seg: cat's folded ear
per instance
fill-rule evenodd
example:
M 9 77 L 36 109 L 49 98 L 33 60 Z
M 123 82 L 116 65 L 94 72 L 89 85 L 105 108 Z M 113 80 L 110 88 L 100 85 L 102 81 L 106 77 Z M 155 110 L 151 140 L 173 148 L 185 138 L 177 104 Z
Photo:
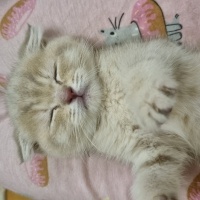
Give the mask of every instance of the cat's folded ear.
M 25 39 L 19 51 L 19 57 L 22 58 L 27 55 L 36 52 L 42 48 L 46 45 L 46 43 L 43 37 L 43 30 L 39 27 L 35 27 L 28 24 L 28 30 L 27 30 Z
M 18 133 L 15 133 L 15 139 L 17 143 L 18 147 L 18 151 L 20 158 L 21 163 L 22 163 L 32 158 L 32 156 L 36 153 L 42 153 L 40 149 L 38 144 L 28 139 L 23 137 L 23 136 Z
M 6 93 L 7 81 L 7 77 L 5 75 L 1 74 L 0 75 L 0 92 L 1 94 L 5 94 Z

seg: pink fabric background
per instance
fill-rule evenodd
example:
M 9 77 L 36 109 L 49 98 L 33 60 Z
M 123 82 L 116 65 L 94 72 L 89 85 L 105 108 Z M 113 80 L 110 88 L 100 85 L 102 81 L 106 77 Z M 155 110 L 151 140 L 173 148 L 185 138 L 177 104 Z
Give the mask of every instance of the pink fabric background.
M 49 176 L 50 176 L 49 183 L 46 187 L 42 188 L 32 183 L 26 171 L 25 165 L 20 165 L 15 143 L 12 137 L 13 128 L 6 113 L 4 96 L 0 95 L 0 139 L 1 143 L 0 148 L 0 184 L 5 187 L 17 192 L 24 194 L 38 200 L 59 200 L 68 199 L 77 200 L 81 199 L 86 200 L 96 200 L 108 197 L 112 200 L 124 200 L 129 199 L 129 189 L 133 179 L 130 168 L 115 161 L 107 160 L 103 157 L 97 156 L 92 156 L 82 159 L 78 158 L 74 159 L 62 159 L 48 158 Z M 80 35 L 91 39 L 98 43 L 104 42 L 104 38 L 99 31 L 102 29 L 111 28 L 108 18 L 119 17 L 124 11 L 125 14 L 120 27 L 129 25 L 131 21 L 131 12 L 137 0 L 111 0 L 107 1 L 99 0 L 91 0 L 87 1 L 81 0 L 61 0 L 57 1 L 53 0 L 37 0 L 33 11 L 26 22 L 32 25 L 38 25 L 44 28 L 49 36 L 54 36 L 66 34 L 76 35 Z M 183 26 L 182 34 L 183 34 L 182 42 L 195 47 L 200 43 L 200 26 L 199 22 L 200 14 L 200 0 L 195 0 L 191 1 L 185 0 L 170 0 L 166 1 L 160 0 L 156 0 L 163 10 L 166 21 L 171 21 L 177 12 L 180 16 L 180 21 Z M 27 27 L 25 24 L 16 35 L 12 39 L 6 40 L 0 35 L 0 74 L 8 75 L 12 67 L 15 67 L 15 60 L 17 60 L 17 51 L 24 37 Z M 0 1 L 0 20 L 10 7 L 18 1 L 15 0 Z M 191 169 L 190 173 L 193 175 L 188 180 L 188 185 L 198 171 L 198 170 Z M 183 200 L 186 199 L 186 188 L 183 188 Z M 197 196 L 192 199 L 200 199 Z

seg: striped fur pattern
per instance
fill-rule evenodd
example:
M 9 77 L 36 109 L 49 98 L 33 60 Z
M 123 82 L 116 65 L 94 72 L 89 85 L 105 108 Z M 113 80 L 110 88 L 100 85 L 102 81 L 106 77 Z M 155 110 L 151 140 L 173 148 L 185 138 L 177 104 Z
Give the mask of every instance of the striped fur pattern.
M 109 158 L 116 158 L 123 162 L 132 164 L 137 177 L 131 191 L 132 198 L 136 200 L 180 200 L 178 193 L 180 187 L 183 182 L 183 172 L 186 166 L 194 159 L 198 160 L 200 152 L 200 135 L 199 131 L 200 111 L 200 60 L 198 52 L 187 50 L 164 39 L 159 39 L 148 41 L 136 41 L 116 46 L 95 48 L 85 40 L 66 36 L 54 39 L 44 44 L 41 30 L 30 26 L 27 39 L 21 50 L 19 63 L 11 74 L 7 90 L 7 102 L 9 113 L 15 128 L 15 135 L 23 161 L 28 159 L 33 151 L 39 150 L 48 155 L 59 156 L 67 156 L 78 155 L 94 150 L 104 154 Z M 72 88 L 80 96 L 71 102 L 63 102 L 63 95 L 66 87 Z

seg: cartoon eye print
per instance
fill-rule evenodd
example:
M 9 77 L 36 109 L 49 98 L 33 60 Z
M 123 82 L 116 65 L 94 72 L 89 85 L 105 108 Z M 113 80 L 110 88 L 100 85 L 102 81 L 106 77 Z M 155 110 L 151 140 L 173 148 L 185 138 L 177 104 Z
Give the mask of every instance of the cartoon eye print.
M 113 30 L 112 32 L 111 30 L 110 35 L 115 36 L 116 34 Z

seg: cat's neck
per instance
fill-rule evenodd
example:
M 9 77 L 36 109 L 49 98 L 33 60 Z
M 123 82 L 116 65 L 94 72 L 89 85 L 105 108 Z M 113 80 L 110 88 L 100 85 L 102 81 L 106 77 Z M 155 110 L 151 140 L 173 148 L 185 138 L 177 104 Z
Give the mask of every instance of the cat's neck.
M 96 131 L 93 138 L 93 143 L 96 147 L 99 152 L 104 153 L 111 156 L 115 156 L 116 151 L 118 147 L 117 142 L 124 139 L 123 137 L 128 137 L 122 134 L 126 132 L 127 134 L 132 133 L 131 117 L 125 102 L 125 95 L 124 90 L 115 68 L 108 68 L 107 63 L 102 60 L 100 55 L 98 60 L 99 72 L 99 76 L 102 83 L 102 94 L 103 92 L 102 99 L 100 117 L 99 123 Z

